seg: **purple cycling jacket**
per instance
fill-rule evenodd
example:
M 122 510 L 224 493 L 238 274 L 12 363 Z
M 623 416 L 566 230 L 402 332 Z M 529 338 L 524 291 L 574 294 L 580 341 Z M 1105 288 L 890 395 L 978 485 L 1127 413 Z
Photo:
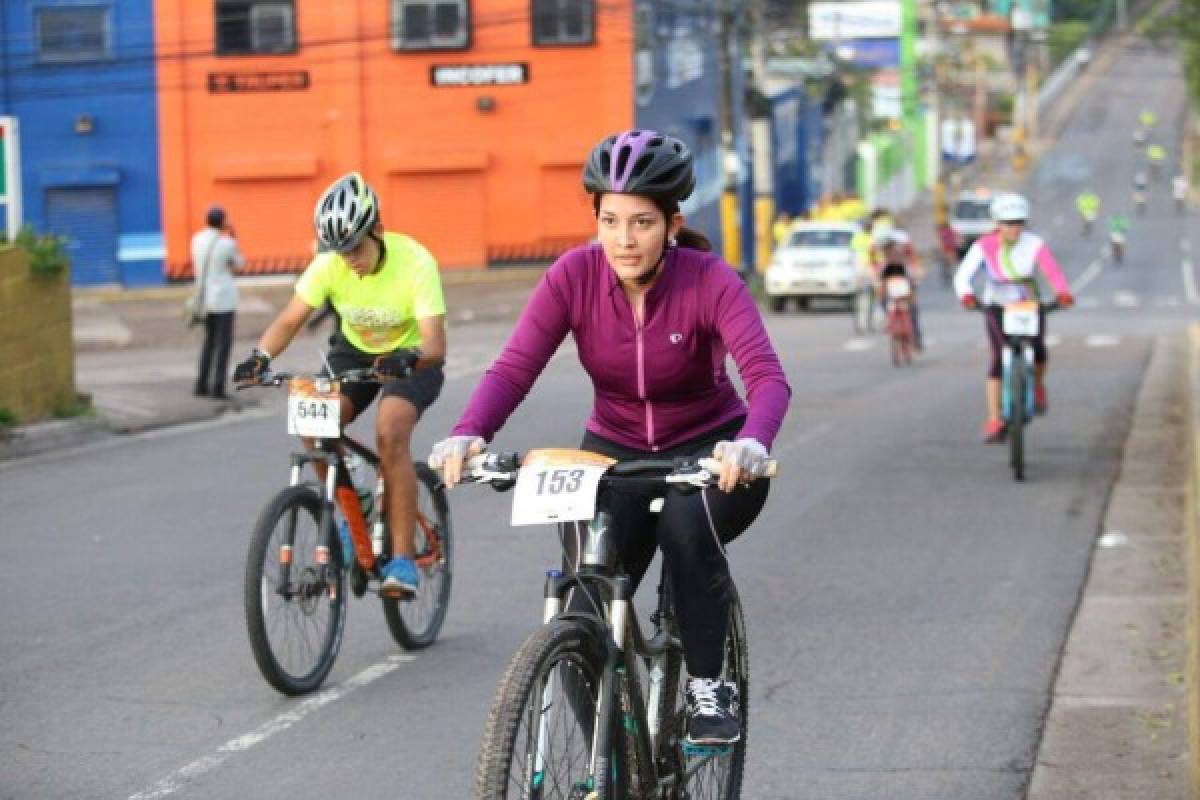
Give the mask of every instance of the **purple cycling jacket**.
M 484 375 L 452 435 L 478 435 L 490 441 L 531 388 L 569 330 L 576 341 L 580 361 L 593 382 L 595 397 L 587 430 L 632 449 L 653 451 L 678 445 L 746 415 L 739 437 L 752 437 L 770 449 L 790 401 L 790 388 L 752 297 L 737 274 L 719 256 L 678 246 L 669 250 L 660 275 L 645 297 L 644 322 L 639 329 L 630 303 L 597 243 L 573 249 L 560 257 L 539 282 L 504 349 Z M 725 368 L 727 353 L 732 355 L 747 391 L 749 410 L 732 385 Z

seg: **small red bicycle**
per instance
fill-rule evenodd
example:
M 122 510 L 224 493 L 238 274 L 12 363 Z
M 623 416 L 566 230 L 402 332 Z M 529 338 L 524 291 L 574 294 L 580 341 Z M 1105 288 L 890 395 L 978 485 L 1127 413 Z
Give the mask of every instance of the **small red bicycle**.
M 884 285 L 887 312 L 886 321 L 886 329 L 890 339 L 892 364 L 897 367 L 911 364 L 914 350 L 914 332 L 911 305 L 913 291 L 911 282 L 905 277 L 893 276 L 887 278 Z

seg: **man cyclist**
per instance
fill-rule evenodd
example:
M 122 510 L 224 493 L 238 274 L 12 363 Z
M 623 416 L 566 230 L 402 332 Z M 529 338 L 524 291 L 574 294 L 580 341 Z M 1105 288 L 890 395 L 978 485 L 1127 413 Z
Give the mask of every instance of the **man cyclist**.
M 688 740 L 699 745 L 727 744 L 740 739 L 738 686 L 720 678 L 733 588 L 724 546 L 751 525 L 766 501 L 769 481 L 759 479 L 789 403 L 790 388 L 751 294 L 701 234 L 685 227 L 679 205 L 695 188 L 693 154 L 681 140 L 652 131 L 634 129 L 606 138 L 594 147 L 584 167 L 583 186 L 592 196 L 599 242 L 569 250 L 546 272 L 530 299 L 501 355 L 488 369 L 449 438 L 435 444 L 429 463 L 442 468 L 447 487 L 459 481 L 464 457 L 480 452 L 516 408 L 569 332 L 574 338 L 582 365 L 593 381 L 595 396 L 581 447 L 620 460 L 710 455 L 723 463 L 717 488 L 694 493 L 668 493 L 659 512 L 650 510 L 655 490 L 622 492 L 616 499 L 611 533 L 622 565 L 637 585 L 660 547 L 671 583 L 687 668 Z M 731 354 L 746 388 L 747 408 L 725 370 Z M 578 529 L 572 524 L 562 532 L 572 562 Z M 572 601 L 587 605 L 581 592 Z
M 1189 190 L 1188 181 L 1185 175 L 1181 174 L 1176 174 L 1172 180 L 1172 193 L 1176 206 L 1177 212 L 1182 212 L 1185 207 Z
M 376 421 L 376 440 L 387 490 L 384 510 L 395 556 L 383 567 L 380 592 L 391 597 L 403 597 L 416 591 L 420 578 L 413 559 L 416 518 L 416 476 L 410 452 L 410 437 L 420 416 L 436 399 L 445 380 L 441 367 L 445 357 L 445 307 L 437 263 L 426 248 L 407 235 L 383 231 L 377 196 L 359 173 L 351 172 L 336 181 L 319 197 L 313 219 L 321 249 L 297 282 L 294 297 L 266 329 L 250 357 L 236 367 L 234 381 L 241 384 L 254 383 L 289 344 L 313 311 L 329 301 L 341 320 L 326 361 L 335 374 L 348 369 L 370 367 L 394 379 L 382 385 L 361 383 L 342 386 L 341 419 L 345 426 L 364 411 L 383 389 Z M 412 371 L 417 356 L 431 367 Z
M 1147 147 L 1145 153 L 1151 169 L 1152 174 L 1157 175 L 1161 174 L 1161 170 L 1166 158 L 1166 150 L 1161 144 L 1153 143 Z
M 1135 174 L 1133 180 L 1134 185 L 1133 194 L 1133 200 L 1139 215 L 1144 213 L 1147 201 L 1147 189 L 1149 181 L 1146 173 L 1142 170 L 1138 170 Z
M 1128 217 L 1123 214 L 1113 214 L 1108 219 L 1109 235 L 1114 261 L 1121 262 L 1124 254 L 1127 235 L 1130 223 Z
M 1005 339 L 1002 326 L 1003 305 L 1028 300 L 1038 301 L 1040 293 L 1035 276 L 1039 270 L 1054 289 L 1060 306 L 1068 309 L 1074 302 L 1067 282 L 1052 252 L 1041 237 L 1024 229 L 1031 210 L 1028 201 L 1022 195 L 1007 193 L 996 196 L 988 210 L 998 228 L 973 243 L 961 263 L 955 278 L 955 290 L 964 308 L 974 309 L 980 306 L 972 282 L 982 268 L 984 272 L 982 303 L 991 354 L 986 383 L 987 416 L 983 428 L 984 442 L 994 443 L 1002 440 L 1006 431 L 1001 412 L 1002 351 Z M 1046 384 L 1047 354 L 1044 342 L 1045 320 L 1043 315 L 1033 347 L 1035 356 L 1035 404 L 1037 413 L 1045 413 L 1047 406 Z
M 1085 190 L 1078 195 L 1076 199 L 1076 205 L 1082 220 L 1082 231 L 1085 236 L 1089 233 L 1095 220 L 1097 219 L 1100 207 L 1100 198 L 1096 193 L 1090 190 Z

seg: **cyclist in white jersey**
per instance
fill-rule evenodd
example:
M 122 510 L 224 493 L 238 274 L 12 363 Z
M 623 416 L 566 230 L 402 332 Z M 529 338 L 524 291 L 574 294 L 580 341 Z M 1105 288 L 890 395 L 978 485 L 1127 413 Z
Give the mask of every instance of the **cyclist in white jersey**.
M 986 384 L 987 416 L 983 428 L 984 440 L 989 443 L 1001 441 L 1005 433 L 1005 424 L 1001 416 L 1001 353 L 1003 346 L 1002 314 L 1004 305 L 1015 302 L 1040 299 L 1036 277 L 1039 270 L 1054 290 L 1059 307 L 1068 308 L 1074 303 L 1068 284 L 1054 255 L 1041 237 L 1025 229 L 1030 210 L 1029 202 L 1021 195 L 1008 193 L 996 196 L 990 207 L 991 218 L 997 223 L 997 229 L 974 242 L 964 257 L 955 276 L 955 291 L 965 308 L 974 309 L 982 305 L 991 352 Z M 1046 381 L 1047 355 L 1044 343 L 1045 320 L 1044 315 L 1034 344 L 1035 364 L 1035 402 L 1038 413 L 1044 413 L 1047 407 Z M 973 282 L 982 268 L 984 275 L 982 302 L 977 299 Z

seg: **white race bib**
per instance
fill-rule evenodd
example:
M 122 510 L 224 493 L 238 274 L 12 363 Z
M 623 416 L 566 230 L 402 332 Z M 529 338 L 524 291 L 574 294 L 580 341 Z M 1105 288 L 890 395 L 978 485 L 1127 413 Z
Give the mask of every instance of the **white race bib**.
M 340 393 L 336 384 L 325 381 L 310 379 L 293 379 L 289 384 L 288 407 L 288 434 L 293 435 L 322 438 L 339 438 L 341 434 L 340 417 Z
M 1006 305 L 1003 310 L 1003 330 L 1006 335 L 1017 336 L 1036 337 L 1039 331 L 1040 324 L 1038 304 L 1034 302 L 1023 302 Z
M 570 450 L 534 450 L 527 454 L 519 471 L 514 491 L 511 522 L 513 526 L 542 524 L 591 519 L 595 516 L 596 496 L 600 480 L 613 460 L 586 451 Z

